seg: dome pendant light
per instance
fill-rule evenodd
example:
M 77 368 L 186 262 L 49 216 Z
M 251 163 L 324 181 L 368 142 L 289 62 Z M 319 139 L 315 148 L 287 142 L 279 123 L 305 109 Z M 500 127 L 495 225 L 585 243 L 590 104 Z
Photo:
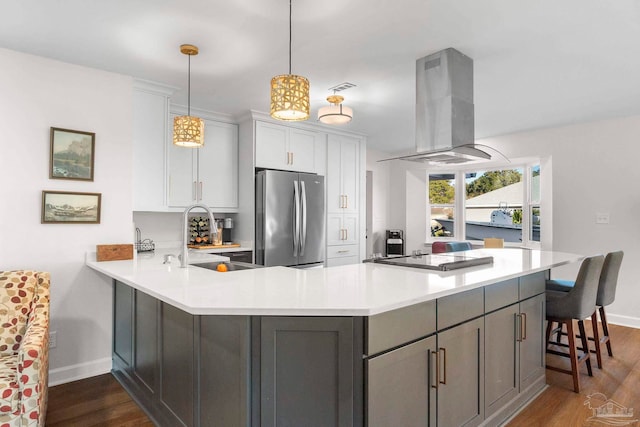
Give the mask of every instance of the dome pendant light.
M 204 121 L 197 117 L 190 116 L 190 64 L 191 56 L 199 54 L 196 46 L 188 44 L 184 44 L 180 46 L 181 53 L 188 55 L 189 59 L 188 78 L 188 111 L 186 116 L 177 116 L 174 118 L 173 145 L 190 148 L 198 148 L 204 146 Z
M 318 112 L 318 120 L 323 123 L 335 125 L 340 124 L 345 124 L 351 121 L 353 116 L 353 112 L 351 108 L 341 105 L 344 100 L 342 96 L 334 94 L 326 98 L 328 102 L 332 104 L 332 105 L 320 108 Z
M 300 76 L 291 74 L 291 65 L 292 21 L 291 17 L 292 11 L 291 0 L 289 0 L 289 74 L 276 76 L 271 79 L 271 92 L 270 115 L 275 119 L 289 121 L 298 121 L 307 120 L 310 115 L 309 86 L 309 82 L 307 78 Z

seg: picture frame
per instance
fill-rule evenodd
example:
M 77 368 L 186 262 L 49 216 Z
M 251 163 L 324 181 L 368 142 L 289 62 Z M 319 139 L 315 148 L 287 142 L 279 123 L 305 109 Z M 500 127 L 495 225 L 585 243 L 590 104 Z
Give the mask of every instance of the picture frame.
M 50 132 L 50 157 L 49 178 L 56 179 L 94 181 L 95 145 L 95 133 L 75 130 L 51 127 Z
M 42 190 L 42 199 L 41 224 L 100 224 L 101 200 L 101 193 L 92 193 Z

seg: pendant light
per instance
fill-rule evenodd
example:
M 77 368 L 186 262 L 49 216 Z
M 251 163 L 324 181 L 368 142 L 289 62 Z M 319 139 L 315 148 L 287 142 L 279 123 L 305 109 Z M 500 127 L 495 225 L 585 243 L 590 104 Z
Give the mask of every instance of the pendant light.
M 291 74 L 291 66 L 292 22 L 291 16 L 292 12 L 291 0 L 289 0 L 289 74 L 275 76 L 271 80 L 271 92 L 270 115 L 275 119 L 289 121 L 298 121 L 307 120 L 310 115 L 309 86 L 309 82 L 307 78 L 300 76 Z
M 190 116 L 190 66 L 191 56 L 199 54 L 196 46 L 188 44 L 184 44 L 180 46 L 181 53 L 188 55 L 189 59 L 188 74 L 188 111 L 186 116 L 177 116 L 174 118 L 173 141 L 173 145 L 190 148 L 198 148 L 204 146 L 204 121 L 197 117 Z
M 351 121 L 353 116 L 353 112 L 351 108 L 341 105 L 345 98 L 334 93 L 334 95 L 328 96 L 326 99 L 331 105 L 320 108 L 318 112 L 318 120 L 323 123 L 334 125 L 345 124 Z

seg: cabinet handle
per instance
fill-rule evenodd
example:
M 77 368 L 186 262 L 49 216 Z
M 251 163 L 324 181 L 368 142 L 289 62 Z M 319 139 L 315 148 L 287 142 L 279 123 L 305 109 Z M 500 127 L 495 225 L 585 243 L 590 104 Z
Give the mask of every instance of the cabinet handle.
M 294 163 L 294 152 L 291 152 L 291 165 L 295 164 Z
M 341 250 L 337 251 L 337 253 L 347 253 L 351 251 L 348 250 Z
M 521 315 L 520 315 L 522 320 L 521 323 L 521 333 L 522 341 L 523 341 L 527 339 L 526 329 L 527 331 L 527 323 L 526 318 L 527 320 L 526 313 L 521 313 Z
M 344 198 L 345 198 L 345 202 L 344 207 L 345 209 L 348 208 L 348 195 L 345 195 Z
M 516 327 L 517 333 L 516 340 L 517 342 L 521 342 L 522 340 L 522 320 L 520 314 L 517 314 L 516 312 L 515 317 Z
M 199 190 L 198 201 L 202 200 L 203 196 L 203 183 L 201 180 L 199 183 Z
M 345 229 L 345 240 L 348 240 L 348 229 Z
M 197 182 L 195 181 L 193 182 L 192 191 L 192 200 L 197 201 Z
M 435 356 L 435 385 L 431 383 L 431 387 L 435 389 L 438 389 L 439 381 L 440 383 L 439 370 L 439 352 L 437 351 L 431 351 L 430 355 L 433 361 L 433 357 Z
M 438 349 L 441 350 L 443 355 L 443 372 L 442 381 L 440 381 L 440 384 L 446 385 L 446 375 L 447 371 L 446 364 L 446 350 L 447 349 L 443 348 Z

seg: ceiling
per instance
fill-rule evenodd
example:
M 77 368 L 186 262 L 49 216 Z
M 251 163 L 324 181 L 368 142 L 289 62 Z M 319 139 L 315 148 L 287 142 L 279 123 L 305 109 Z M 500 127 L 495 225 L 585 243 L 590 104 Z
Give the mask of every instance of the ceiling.
M 451 46 L 474 59 L 476 139 L 526 130 L 640 113 L 640 0 L 541 0 L 528 2 L 498 0 L 293 0 L 293 32 L 292 73 L 306 76 L 311 82 L 312 121 L 334 85 L 350 81 L 358 86 L 340 93 L 354 110 L 354 120 L 341 128 L 366 133 L 370 147 L 392 153 L 414 148 L 415 59 Z M 288 72 L 288 0 L 93 0 L 19 1 L 3 1 L 0 23 L 0 47 L 164 83 L 181 88 L 173 99 L 186 106 L 187 58 L 179 52 L 179 44 L 192 43 L 200 47 L 200 54 L 192 59 L 192 106 L 235 115 L 251 109 L 268 112 L 270 77 Z

